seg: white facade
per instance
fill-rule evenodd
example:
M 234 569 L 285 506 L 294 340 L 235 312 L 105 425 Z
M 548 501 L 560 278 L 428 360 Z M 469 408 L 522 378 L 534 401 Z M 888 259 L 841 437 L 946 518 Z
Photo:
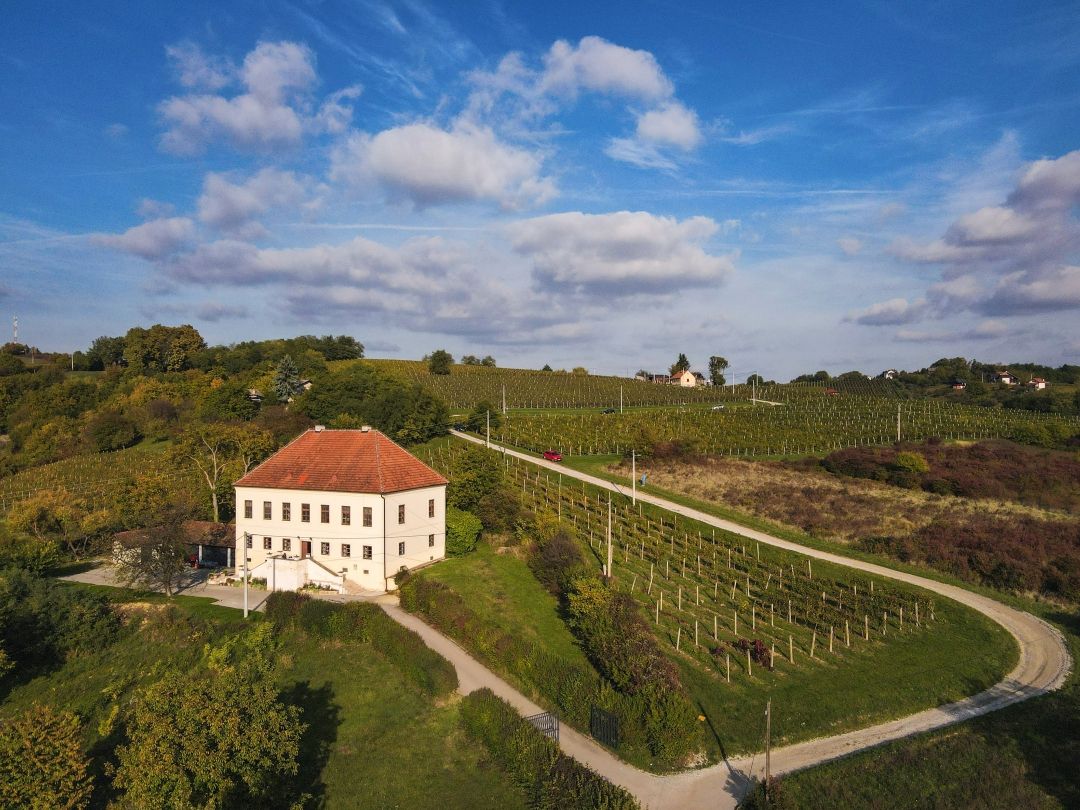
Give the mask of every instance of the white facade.
M 445 558 L 446 486 L 440 485 L 384 494 L 354 493 L 239 486 L 235 487 L 237 569 L 242 568 L 245 536 L 249 536 L 247 554 L 249 570 L 274 557 L 289 559 L 308 557 L 334 574 L 344 574 L 345 581 L 366 590 L 392 590 L 394 577 L 402 567 L 411 569 Z M 285 589 L 283 581 L 277 581 L 277 589 Z
M 678 383 L 682 387 L 695 387 L 697 384 L 697 380 L 692 372 L 688 371 L 683 371 L 673 376 L 672 380 Z

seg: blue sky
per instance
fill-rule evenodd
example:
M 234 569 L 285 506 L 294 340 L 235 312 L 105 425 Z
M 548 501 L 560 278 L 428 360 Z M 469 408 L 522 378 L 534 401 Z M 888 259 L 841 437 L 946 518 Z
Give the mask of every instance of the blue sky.
M 662 369 L 682 350 L 701 368 L 712 353 L 728 357 L 738 378 L 755 371 L 781 380 L 805 371 L 919 367 L 943 356 L 1076 363 L 1080 350 L 1080 11 L 1078 3 L 564 3 L 388 2 L 76 4 L 10 7 L 0 32 L 0 311 L 20 317 L 20 338 L 46 349 L 69 350 L 137 324 L 192 322 L 211 343 L 329 331 L 355 335 L 373 356 L 418 357 L 434 348 L 496 357 L 502 365 L 583 366 L 607 374 Z

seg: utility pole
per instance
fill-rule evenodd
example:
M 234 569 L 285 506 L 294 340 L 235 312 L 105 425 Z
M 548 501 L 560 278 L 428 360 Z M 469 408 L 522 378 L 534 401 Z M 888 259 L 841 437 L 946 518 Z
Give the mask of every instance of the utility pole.
M 632 501 L 635 506 L 636 504 L 636 486 L 637 482 L 636 471 L 636 450 L 632 450 L 632 494 L 633 492 Z
M 623 388 L 621 384 L 620 386 L 619 393 L 620 397 L 619 404 L 619 411 L 621 415 L 623 412 Z
M 250 537 L 250 533 L 244 532 L 243 565 L 243 616 L 246 620 L 249 614 L 248 591 L 248 561 L 247 548 Z
M 506 399 L 506 388 L 504 383 L 502 386 L 502 414 L 505 416 L 507 412 Z
M 486 413 L 486 448 L 490 449 L 490 412 L 489 409 Z
M 771 774 L 770 770 L 771 740 L 771 698 L 767 701 L 766 714 L 766 739 L 765 762 L 765 785 L 766 799 L 768 798 L 768 794 Z
M 897 415 L 897 443 L 899 444 L 901 441 L 901 406 L 898 402 Z
M 606 576 L 611 579 L 612 575 L 612 505 L 611 496 L 609 492 L 608 509 L 607 538 L 607 555 Z
M 752 378 L 752 402 L 756 405 L 756 384 L 757 374 L 755 373 Z

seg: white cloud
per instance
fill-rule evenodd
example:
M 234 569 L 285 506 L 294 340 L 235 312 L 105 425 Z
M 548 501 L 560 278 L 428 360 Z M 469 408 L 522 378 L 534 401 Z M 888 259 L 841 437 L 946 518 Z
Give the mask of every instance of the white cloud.
M 586 36 L 575 46 L 562 39 L 554 43 L 544 59 L 545 68 L 539 84 L 544 90 L 574 94 L 583 89 L 599 92 L 621 94 L 645 100 L 655 101 L 671 97 L 674 87 L 660 67 L 652 53 L 642 50 L 635 50 L 620 46 L 596 36 Z
M 686 151 L 696 148 L 702 142 L 702 135 L 699 127 L 697 113 L 678 102 L 671 102 L 661 107 L 648 111 L 638 118 L 636 133 L 639 139 L 650 142 L 675 146 Z
M 1013 315 L 1080 308 L 1080 268 L 1075 264 L 1080 253 L 1080 225 L 1075 208 L 1080 201 L 1080 149 L 1055 159 L 1036 160 L 1025 168 L 1003 205 L 984 205 L 971 212 L 959 214 L 939 238 L 922 244 L 906 238 L 897 240 L 889 247 L 892 253 L 903 260 L 943 265 L 943 281 L 931 286 L 926 293 L 939 317 L 960 308 L 997 315 Z
M 670 170 L 675 170 L 678 164 L 652 144 L 643 142 L 635 138 L 612 138 L 608 143 L 604 151 L 607 156 L 613 159 L 632 164 L 640 168 L 650 168 Z
M 197 44 L 189 41 L 185 41 L 166 47 L 166 53 L 178 81 L 183 87 L 215 91 L 232 82 L 236 72 L 235 66 L 229 63 L 226 59 L 205 54 Z
M 195 224 L 191 219 L 184 217 L 172 217 L 155 219 L 129 229 L 122 234 L 95 234 L 91 239 L 97 244 L 152 260 L 160 259 L 175 252 L 195 236 Z
M 719 229 L 717 223 L 706 217 L 694 217 L 681 221 L 644 212 L 623 211 L 598 215 L 570 212 L 518 221 L 507 228 L 515 252 L 531 261 L 535 278 L 545 288 L 624 296 L 645 292 L 670 293 L 690 287 L 712 286 L 718 284 L 734 271 L 734 255 L 709 255 L 701 245 Z
M 854 237 L 842 237 L 836 240 L 837 245 L 846 256 L 854 256 L 861 252 L 863 246 L 862 241 Z
M 490 129 L 464 126 L 447 131 L 426 123 L 415 123 L 383 131 L 375 135 L 354 134 L 336 149 L 332 156 L 331 178 L 362 188 L 375 179 L 394 196 L 406 199 L 421 207 L 440 203 L 483 200 L 494 201 L 507 210 L 542 204 L 557 195 L 553 179 L 541 175 L 541 160 L 537 155 L 502 142 Z
M 299 203 L 304 196 L 304 185 L 293 173 L 267 167 L 242 183 L 233 183 L 224 174 L 208 173 L 204 179 L 203 190 L 197 204 L 199 220 L 220 230 L 251 238 L 264 235 L 264 228 L 251 220 L 273 208 Z
M 298 144 L 305 130 L 336 133 L 344 131 L 353 110 L 347 102 L 360 94 L 357 85 L 333 93 L 315 114 L 311 114 L 311 94 L 317 80 L 313 53 L 301 43 L 283 42 L 260 42 L 245 58 L 239 70 L 211 61 L 194 46 L 181 45 L 169 50 L 170 57 L 178 67 L 180 82 L 190 89 L 217 90 L 238 81 L 245 91 L 231 97 L 209 93 L 194 93 L 168 98 L 158 106 L 159 116 L 167 128 L 161 138 L 162 149 L 178 154 L 199 154 L 212 141 L 225 138 L 237 148 L 264 152 Z

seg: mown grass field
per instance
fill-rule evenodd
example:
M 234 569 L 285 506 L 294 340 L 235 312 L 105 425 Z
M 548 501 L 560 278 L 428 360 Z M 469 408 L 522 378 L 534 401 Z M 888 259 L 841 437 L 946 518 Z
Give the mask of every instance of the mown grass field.
M 300 784 L 314 799 L 312 806 L 331 808 L 525 808 L 523 793 L 500 770 L 489 763 L 475 745 L 468 744 L 459 726 L 457 700 L 436 706 L 368 644 L 321 642 L 294 628 L 281 635 L 279 683 L 288 700 L 301 706 L 309 728 L 302 743 Z M 107 719 L 115 705 L 124 705 L 141 686 L 151 683 L 166 665 L 191 666 L 200 658 L 205 643 L 216 643 L 245 626 L 239 612 L 196 597 L 163 597 L 101 586 L 70 585 L 105 593 L 129 615 L 147 617 L 140 630 L 130 623 L 115 643 L 69 660 L 57 670 L 14 686 L 0 705 L 0 718 L 12 715 L 38 702 L 75 711 L 84 721 L 87 749 L 95 754 L 97 784 L 92 807 L 104 807 L 110 797 L 101 765 L 116 739 L 108 739 Z M 163 613 L 176 611 L 167 621 Z
M 762 748 L 761 715 L 768 695 L 785 707 L 774 716 L 774 741 L 793 742 L 894 718 L 972 694 L 997 681 L 1013 665 L 1018 651 L 1005 631 L 973 611 L 914 589 L 879 580 L 873 584 L 856 572 L 815 561 L 810 575 L 804 558 L 778 550 L 749 548 L 745 540 L 679 519 L 677 526 L 659 510 L 643 508 L 639 514 L 620 498 L 613 509 L 613 557 L 616 582 L 637 597 L 663 648 L 683 669 L 684 679 L 714 731 L 714 755 L 750 752 Z M 605 555 L 606 493 L 598 503 L 596 490 L 511 460 L 505 470 L 526 506 L 561 514 L 566 527 L 574 529 L 599 569 Z M 493 623 L 528 625 L 528 609 L 508 601 L 517 591 L 502 590 L 501 598 L 481 603 Z M 773 668 L 751 663 L 731 645 L 740 638 L 761 640 L 774 651 Z M 431 458 L 453 477 L 454 449 L 449 445 Z M 474 575 L 482 583 L 486 562 L 478 556 Z M 472 557 L 454 564 L 472 572 Z M 902 630 L 898 622 L 902 607 L 908 618 Z M 521 617 L 512 621 L 505 615 L 511 610 Z M 916 625 L 916 601 L 922 614 Z
M 904 808 L 1013 810 L 1017 808 L 1080 808 L 1080 778 L 1076 775 L 1080 757 L 1080 676 L 1075 669 L 1063 689 L 949 728 L 883 746 L 841 760 L 784 777 L 781 788 L 793 808 L 830 807 L 839 810 L 884 810 L 888 808 Z M 1034 612 L 1062 629 L 1074 660 L 1080 660 L 1080 613 L 1018 599 L 1014 605 Z

